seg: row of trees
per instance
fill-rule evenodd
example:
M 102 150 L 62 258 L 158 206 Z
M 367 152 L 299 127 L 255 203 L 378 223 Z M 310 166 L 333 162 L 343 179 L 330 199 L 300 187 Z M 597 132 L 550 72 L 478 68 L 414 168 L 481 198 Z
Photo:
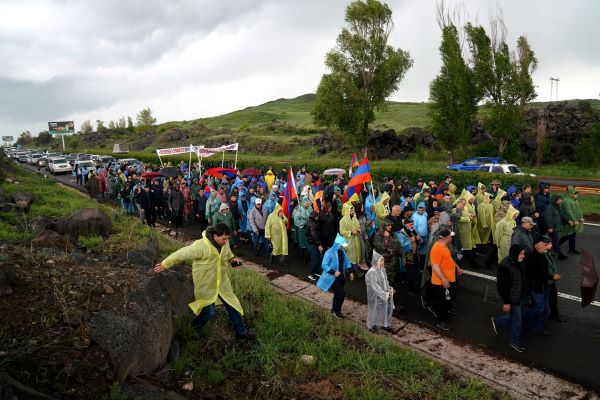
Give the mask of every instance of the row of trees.
M 443 34 L 440 49 L 442 65 L 439 75 L 430 83 L 430 113 L 433 131 L 450 152 L 469 144 L 477 116 L 481 108 L 485 128 L 497 141 L 500 155 L 517 145 L 524 123 L 524 106 L 537 96 L 531 76 L 537 66 L 537 60 L 526 38 L 522 36 L 517 40 L 516 50 L 510 50 L 506 40 L 506 29 L 500 12 L 491 21 L 491 35 L 482 26 L 469 23 L 461 24 L 457 14 L 448 12 L 442 0 L 438 5 L 438 21 Z M 368 127 L 375 119 L 374 110 L 385 110 L 387 97 L 397 90 L 402 79 L 414 63 L 408 52 L 388 45 L 389 36 L 393 28 L 392 13 L 387 5 L 376 0 L 359 1 L 352 2 L 346 9 L 345 20 L 347 25 L 337 38 L 337 46 L 326 55 L 325 64 L 330 72 L 323 75 L 318 87 L 313 111 L 314 121 L 318 126 L 337 127 L 355 145 L 365 145 L 369 135 Z
M 96 131 L 100 132 L 108 130 L 128 130 L 132 132 L 134 131 L 136 127 L 143 129 L 147 129 L 155 125 L 157 120 L 153 117 L 151 109 L 148 107 L 141 110 L 136 117 L 136 125 L 130 116 L 122 117 L 117 121 L 110 121 L 108 124 L 108 128 L 104 125 L 104 121 L 100 120 L 96 120 Z M 80 127 L 80 132 L 83 134 L 89 134 L 93 132 L 93 125 L 90 120 L 85 120 Z

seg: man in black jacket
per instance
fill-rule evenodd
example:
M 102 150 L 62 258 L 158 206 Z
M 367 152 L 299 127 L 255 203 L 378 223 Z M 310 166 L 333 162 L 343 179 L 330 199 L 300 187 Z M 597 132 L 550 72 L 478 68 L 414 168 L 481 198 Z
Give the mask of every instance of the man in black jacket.
M 556 254 L 558 254 L 558 259 L 561 260 L 568 258 L 562 251 L 560 247 L 560 234 L 562 223 L 560 209 L 560 205 L 562 202 L 562 197 L 558 195 L 550 195 L 550 203 L 546 208 L 542 216 L 540 223 L 540 234 L 550 236 L 552 240 L 552 246 Z
M 525 348 L 522 346 L 521 339 L 522 321 L 524 316 L 526 300 L 528 296 L 528 288 L 526 278 L 525 268 L 523 264 L 525 257 L 525 251 L 524 247 L 517 244 L 512 244 L 509 250 L 509 256 L 502 260 L 497 273 L 497 288 L 503 304 L 502 308 L 503 314 L 497 317 L 491 319 L 494 332 L 498 334 L 497 328 L 510 325 L 511 329 L 511 336 L 510 347 L 519 352 L 524 352 Z
M 144 213 L 146 222 L 148 226 L 155 227 L 155 223 L 157 218 L 154 199 L 150 191 L 150 186 L 146 185 L 143 191 L 140 196 L 140 205 Z
M 545 336 L 549 335 L 548 331 L 544 330 L 544 326 L 546 318 L 549 312 L 549 301 L 550 297 L 551 283 L 559 281 L 561 277 L 556 271 L 556 263 L 550 250 L 552 249 L 552 239 L 544 234 L 534 243 L 535 251 L 527 255 L 525 259 L 526 274 L 530 293 L 533 303 L 531 308 L 537 313 L 532 329 L 532 333 L 536 335 Z
M 310 272 L 308 276 L 309 280 L 315 281 L 317 276 L 320 276 L 319 268 L 321 264 L 323 248 L 320 237 L 320 231 L 318 221 L 319 214 L 315 211 L 312 211 L 306 225 L 307 248 L 310 258 Z
M 326 250 L 332 247 L 338 231 L 338 222 L 335 215 L 333 213 L 333 203 L 327 200 L 325 208 L 319 213 L 318 219 L 320 236 L 321 243 L 324 249 Z

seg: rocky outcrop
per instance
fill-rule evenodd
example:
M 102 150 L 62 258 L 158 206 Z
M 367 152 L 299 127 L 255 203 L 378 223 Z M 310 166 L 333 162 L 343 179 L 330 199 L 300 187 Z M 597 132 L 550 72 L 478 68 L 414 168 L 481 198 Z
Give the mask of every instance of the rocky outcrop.
M 76 246 L 72 238 L 68 235 L 63 235 L 53 230 L 43 230 L 41 234 L 32 240 L 31 244 L 33 248 L 45 248 L 56 249 L 70 253 L 76 249 Z
M 416 127 L 404 129 L 400 134 L 396 134 L 395 130 L 391 129 L 382 132 L 378 130 L 374 131 L 370 137 L 367 143 L 369 158 L 375 160 L 388 158 L 389 159 L 401 159 L 406 158 L 419 146 L 430 150 L 434 145 L 435 141 L 434 137 L 432 133 L 424 129 Z
M 176 271 L 169 271 L 153 276 L 145 280 L 138 289 L 131 293 L 126 300 L 123 312 L 119 313 L 111 310 L 101 310 L 94 315 L 91 322 L 91 331 L 92 339 L 110 355 L 115 374 L 121 382 L 128 376 L 134 376 L 156 370 L 165 364 L 176 330 L 176 321 L 180 318 L 192 315 L 187 305 L 193 300 L 193 288 L 191 280 L 183 274 Z
M 112 221 L 103 211 L 97 208 L 86 208 L 70 214 L 52 225 L 51 228 L 63 235 L 68 235 L 75 240 L 81 235 L 99 235 L 104 237 L 108 237 L 112 229 Z
M 119 255 L 115 259 L 115 263 L 120 263 L 125 262 L 129 264 L 145 267 L 151 267 L 159 261 L 160 253 L 159 244 L 156 236 L 152 236 L 143 246 L 138 249 L 129 250 Z

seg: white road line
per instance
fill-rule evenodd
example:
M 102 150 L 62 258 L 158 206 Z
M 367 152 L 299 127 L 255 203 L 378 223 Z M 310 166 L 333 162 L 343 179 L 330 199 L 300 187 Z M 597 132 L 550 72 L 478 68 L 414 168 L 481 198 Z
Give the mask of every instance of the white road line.
M 600 227 L 600 224 L 594 223 L 592 223 L 584 222 L 584 225 L 586 225 Z
M 479 278 L 486 279 L 492 281 L 496 281 L 496 277 L 476 272 L 470 271 L 463 269 L 462 270 L 464 274 L 474 276 Z M 558 296 L 569 300 L 580 302 L 583 300 L 579 297 L 575 296 L 560 292 L 559 291 Z M 600 302 L 596 301 L 592 301 L 591 305 L 600 307 Z

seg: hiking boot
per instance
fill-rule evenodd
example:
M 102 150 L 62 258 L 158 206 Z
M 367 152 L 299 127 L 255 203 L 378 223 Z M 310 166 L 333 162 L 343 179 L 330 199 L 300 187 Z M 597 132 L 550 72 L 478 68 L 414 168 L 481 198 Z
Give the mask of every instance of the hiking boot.
M 499 334 L 497 328 L 496 322 L 496 318 L 494 317 L 492 317 L 491 320 L 492 328 L 495 334 L 497 335 Z
M 445 331 L 449 331 L 450 329 L 449 325 L 445 322 L 442 321 L 437 323 L 436 326 L 437 327 L 442 330 Z
M 312 281 L 316 281 L 315 275 L 314 277 L 312 274 L 309 274 L 308 277 L 308 279 Z
M 333 311 L 332 309 L 331 313 L 335 318 L 340 319 L 344 319 L 345 317 L 341 312 Z
M 388 326 L 383 326 L 385 327 L 381 327 L 381 329 L 389 333 L 393 333 L 393 329 L 392 328 Z
M 522 346 L 512 343 L 511 344 L 510 342 L 509 347 L 516 351 L 520 353 L 522 353 L 526 351 L 526 348 Z
M 378 329 L 377 326 L 374 326 L 372 327 L 368 330 L 372 333 L 376 333 Z

